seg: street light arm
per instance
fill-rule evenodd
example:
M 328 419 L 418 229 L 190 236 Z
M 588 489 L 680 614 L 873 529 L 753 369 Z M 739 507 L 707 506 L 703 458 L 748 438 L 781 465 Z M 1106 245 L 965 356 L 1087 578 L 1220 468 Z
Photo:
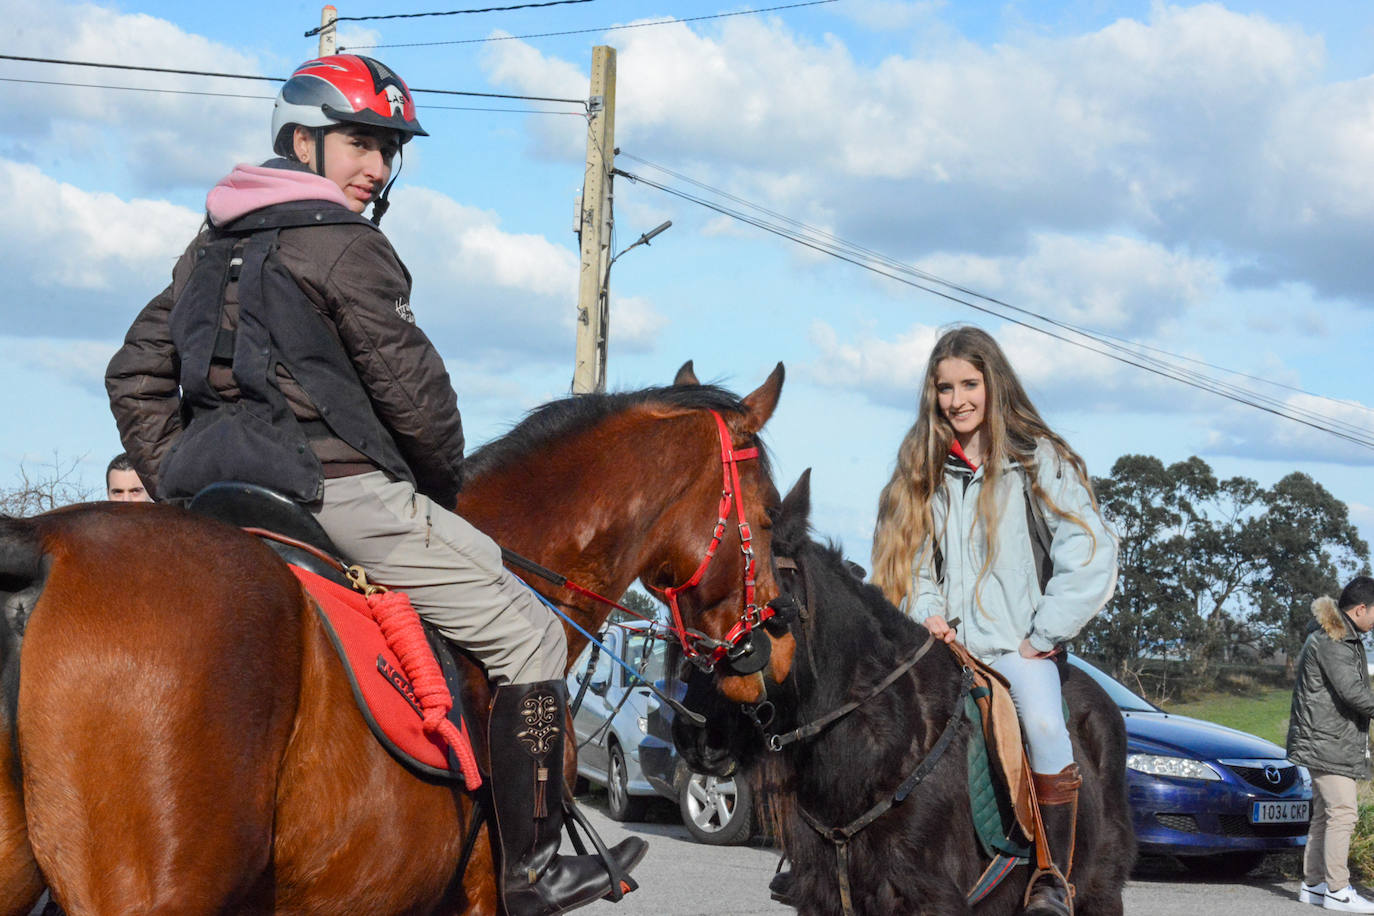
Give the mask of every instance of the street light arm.
M 617 254 L 611 259 L 611 263 L 629 251 L 640 245 L 649 245 L 650 240 L 654 238 L 671 227 L 672 221 L 668 220 L 651 230 L 641 235 L 637 240 Z

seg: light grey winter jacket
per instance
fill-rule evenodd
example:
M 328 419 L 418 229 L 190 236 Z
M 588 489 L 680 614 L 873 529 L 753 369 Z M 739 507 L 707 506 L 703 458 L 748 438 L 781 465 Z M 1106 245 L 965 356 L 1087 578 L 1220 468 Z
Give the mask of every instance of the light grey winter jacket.
M 1093 506 L 1091 497 L 1072 467 L 1062 462 L 1050 441 L 1041 438 L 1033 455 L 1038 484 L 1060 509 L 1084 521 L 1088 530 L 1041 507 L 1052 537 L 1050 552 L 1053 568 L 1043 594 L 1035 565 L 1025 505 L 1025 483 L 1019 466 L 1008 467 L 999 477 L 997 499 L 999 508 L 994 559 L 986 574 L 978 581 L 985 557 L 983 526 L 977 520 L 977 503 L 984 484 L 984 469 L 946 467 L 945 480 L 932 503 L 933 524 L 943 559 L 943 574 L 938 581 L 929 544 L 913 562 L 913 589 L 904 609 L 919 622 L 932 615 L 960 619 L 957 636 L 973 655 L 987 663 L 1016 650 L 1027 636 L 1035 649 L 1045 652 L 1076 635 L 1113 595 L 1117 574 L 1117 540 Z
M 1286 745 L 1289 759 L 1314 770 L 1361 779 L 1370 778 L 1368 730 L 1374 714 L 1374 695 L 1371 691 L 1365 648 L 1360 634 L 1330 598 L 1314 601 L 1313 614 L 1318 625 L 1309 633 L 1299 656 Z

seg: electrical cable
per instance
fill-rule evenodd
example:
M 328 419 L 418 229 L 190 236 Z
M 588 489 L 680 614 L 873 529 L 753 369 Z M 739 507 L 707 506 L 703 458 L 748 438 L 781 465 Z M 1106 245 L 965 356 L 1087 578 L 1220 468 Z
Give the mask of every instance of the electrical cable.
M 1138 353 L 1122 352 L 1124 348 L 1099 339 L 1086 332 L 1046 316 L 962 289 L 909 267 L 894 268 L 891 264 L 875 266 L 857 252 L 736 210 L 641 176 L 615 169 L 614 173 L 635 182 L 641 182 L 671 195 L 714 211 L 877 274 L 1061 341 L 1065 343 L 1229 399 L 1332 435 L 1374 451 L 1374 432 L 1342 421 L 1304 411 L 1304 415 L 1298 415 L 1280 402 L 1197 373 L 1186 371 Z M 1083 340 L 1038 325 L 1029 320 L 992 308 L 991 303 L 1087 339 Z M 968 298 L 937 288 L 939 284 L 966 294 Z M 990 305 L 980 305 L 971 298 L 981 298 Z
M 338 16 L 330 24 L 345 21 L 351 22 L 448 16 L 509 11 L 586 3 L 593 0 L 544 0 L 544 2 L 532 2 L 508 6 L 434 12 L 409 13 L 360 16 Z M 304 33 L 304 37 L 312 37 L 319 34 L 330 26 L 328 24 L 316 27 Z
M 1127 340 L 1096 329 L 1087 329 L 1022 308 L 944 279 L 880 253 L 840 238 L 824 230 L 809 225 L 655 163 L 629 153 L 620 152 L 619 157 L 636 161 L 686 182 L 797 227 L 838 247 L 871 258 L 892 268 L 1060 327 L 1071 332 L 1092 338 L 1105 345 L 1116 349 L 1123 344 L 1134 356 L 1181 373 L 1187 373 L 1191 371 L 1137 351 L 1141 349 L 1157 352 L 1171 358 L 1205 366 L 1230 374 L 1251 379 L 1323 400 L 1344 408 L 1354 408 L 1374 413 L 1374 409 L 1354 402 L 1332 398 L 1266 379 L 1218 366 L 1151 346 Z M 1219 385 L 1231 387 L 1244 394 L 1249 394 L 1275 405 L 1286 406 L 1286 402 L 1213 379 L 1207 379 Z M 1366 428 L 1330 417 L 1322 417 L 1329 422 L 1363 433 Z M 1209 378 L 1195 373 L 1198 378 Z
M 266 96 L 232 93 L 223 93 L 204 91 L 181 90 L 85 83 L 0 77 L 0 82 L 69 87 L 90 88 L 172 94 L 273 101 L 274 96 Z
M 806 1 L 752 10 L 746 10 L 680 18 L 671 18 L 631 24 L 517 35 L 493 36 L 475 39 L 422 42 L 358 45 L 350 46 L 349 50 L 358 49 L 420 47 L 473 44 L 500 41 L 532 39 L 608 32 L 685 23 L 773 12 L 832 3 L 837 0 L 808 0 Z
M 0 60 L 84 67 L 219 78 L 240 79 L 283 83 L 287 79 L 268 76 L 122 64 L 1 54 Z M 418 93 L 561 103 L 578 105 L 586 108 L 586 99 L 571 99 L 554 97 L 451 90 L 410 87 L 412 93 Z

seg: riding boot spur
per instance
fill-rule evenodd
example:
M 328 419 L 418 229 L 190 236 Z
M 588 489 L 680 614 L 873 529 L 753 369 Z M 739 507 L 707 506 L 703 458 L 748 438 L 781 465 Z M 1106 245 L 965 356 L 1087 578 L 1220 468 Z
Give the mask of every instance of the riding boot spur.
M 558 852 L 565 817 L 564 762 L 567 686 L 562 679 L 497 687 L 493 696 L 489 730 L 492 778 L 491 787 L 501 851 L 499 885 L 507 916 L 554 916 L 609 895 L 614 899 L 635 886 L 626 876 L 648 849 L 644 839 L 630 837 L 608 850 L 610 865 L 593 855 L 560 856 Z
M 1056 774 L 1032 773 L 1032 779 L 1053 869 L 1039 871 L 1033 876 L 1026 893 L 1024 913 L 1028 916 L 1072 916 L 1074 887 L 1069 881 L 1074 853 L 1078 794 L 1082 781 L 1078 764 L 1071 764 Z

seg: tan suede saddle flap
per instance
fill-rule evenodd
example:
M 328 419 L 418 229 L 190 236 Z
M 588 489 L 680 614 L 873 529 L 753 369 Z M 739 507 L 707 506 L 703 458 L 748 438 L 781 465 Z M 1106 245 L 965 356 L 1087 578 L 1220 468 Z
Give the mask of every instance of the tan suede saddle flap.
M 955 640 L 949 647 L 961 665 L 966 666 L 974 672 L 974 687 L 985 687 L 989 693 L 974 698 L 982 713 L 984 734 L 993 768 L 1007 790 L 1018 823 L 1027 838 L 1034 838 L 1037 834 L 1029 766 L 1025 753 L 1017 714 L 1007 681 L 1002 675 L 969 654 L 962 644 Z

